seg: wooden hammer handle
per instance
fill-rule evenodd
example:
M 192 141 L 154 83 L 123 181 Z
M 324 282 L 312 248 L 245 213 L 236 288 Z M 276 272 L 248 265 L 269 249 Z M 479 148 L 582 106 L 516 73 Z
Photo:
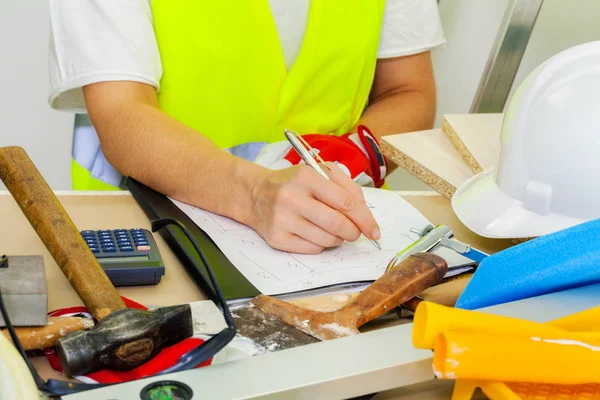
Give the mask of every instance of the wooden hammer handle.
M 19 340 L 25 351 L 42 349 L 56 346 L 59 339 L 73 332 L 84 330 L 92 328 L 94 324 L 92 320 L 88 318 L 72 317 L 49 317 L 47 325 L 39 327 L 16 327 L 15 331 Z M 9 333 L 6 329 L 1 332 L 6 336 L 9 341 L 12 341 Z
M 408 301 L 434 285 L 438 284 L 443 278 L 447 271 L 447 263 L 439 256 L 429 253 L 417 253 L 404 260 L 400 265 L 386 272 L 339 311 L 339 318 L 346 321 L 355 320 L 358 327 Z M 349 326 L 354 324 L 345 324 Z
M 112 312 L 126 307 L 120 296 L 59 201 L 25 151 L 21 147 L 11 146 L 0 148 L 0 178 L 14 198 L 34 229 L 89 311 L 99 321 Z

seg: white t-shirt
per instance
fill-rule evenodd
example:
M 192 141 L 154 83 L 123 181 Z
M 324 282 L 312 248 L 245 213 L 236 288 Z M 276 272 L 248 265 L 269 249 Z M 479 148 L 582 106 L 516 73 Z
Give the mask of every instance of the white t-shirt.
M 83 86 L 96 82 L 121 80 L 134 81 L 150 84 L 158 90 L 162 72 L 161 61 L 153 29 L 152 16 L 149 0 L 80 0 L 74 1 L 50 0 L 51 32 L 50 55 L 50 89 L 49 102 L 52 108 L 80 113 L 86 112 L 82 90 Z M 387 0 L 377 58 L 388 58 L 415 54 L 429 50 L 445 42 L 438 13 L 436 0 Z M 268 0 L 278 32 L 287 67 L 291 67 L 300 49 L 308 17 L 310 0 Z

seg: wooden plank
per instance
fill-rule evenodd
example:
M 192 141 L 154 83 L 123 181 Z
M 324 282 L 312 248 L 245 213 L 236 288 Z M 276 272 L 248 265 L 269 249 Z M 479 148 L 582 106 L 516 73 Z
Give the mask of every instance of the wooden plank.
M 470 169 L 465 163 L 457 150 L 441 129 L 423 131 L 386 136 L 380 141 L 383 154 L 401 167 L 407 170 L 446 198 L 450 199 L 459 185 L 474 175 Z
M 445 115 L 442 126 L 443 131 L 457 150 L 462 158 L 474 173 L 478 173 L 495 165 L 500 147 L 500 137 L 503 115 L 499 113 L 492 114 L 455 114 Z

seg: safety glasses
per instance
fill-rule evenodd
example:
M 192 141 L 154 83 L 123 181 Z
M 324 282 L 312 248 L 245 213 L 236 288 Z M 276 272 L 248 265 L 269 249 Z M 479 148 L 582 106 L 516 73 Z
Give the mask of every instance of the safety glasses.
M 169 218 L 151 221 L 152 231 L 155 232 L 169 225 L 174 225 L 180 228 L 191 243 L 201 259 L 206 269 L 226 321 L 227 327 L 209 339 L 180 357 L 174 365 L 154 375 L 158 376 L 194 368 L 211 358 L 227 345 L 236 335 L 237 329 L 229 308 L 210 265 L 204 253 L 193 236 L 182 222 Z M 62 396 L 113 385 L 116 384 L 94 384 L 74 383 L 51 379 L 46 381 L 39 374 L 28 358 L 17 336 L 8 314 L 0 290 L 0 311 L 8 331 L 15 346 L 27 365 L 39 390 L 51 396 Z

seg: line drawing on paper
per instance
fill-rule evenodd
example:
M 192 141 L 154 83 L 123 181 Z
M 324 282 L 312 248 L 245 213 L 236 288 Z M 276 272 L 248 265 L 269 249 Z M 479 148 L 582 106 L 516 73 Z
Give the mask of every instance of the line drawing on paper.
M 382 250 L 375 248 L 371 242 L 363 236 L 355 242 L 345 242 L 337 247 L 324 250 L 321 254 L 313 255 L 290 253 L 271 248 L 266 241 L 251 228 L 225 217 L 173 200 L 174 203 L 211 237 L 225 255 L 248 280 L 264 294 L 279 294 L 338 284 L 374 280 L 382 274 L 387 264 L 398 252 L 413 243 L 417 238 L 409 232 L 411 228 L 421 229 L 430 222 L 411 205 L 395 193 L 383 189 L 362 188 L 370 210 L 378 223 L 381 231 L 380 243 Z

